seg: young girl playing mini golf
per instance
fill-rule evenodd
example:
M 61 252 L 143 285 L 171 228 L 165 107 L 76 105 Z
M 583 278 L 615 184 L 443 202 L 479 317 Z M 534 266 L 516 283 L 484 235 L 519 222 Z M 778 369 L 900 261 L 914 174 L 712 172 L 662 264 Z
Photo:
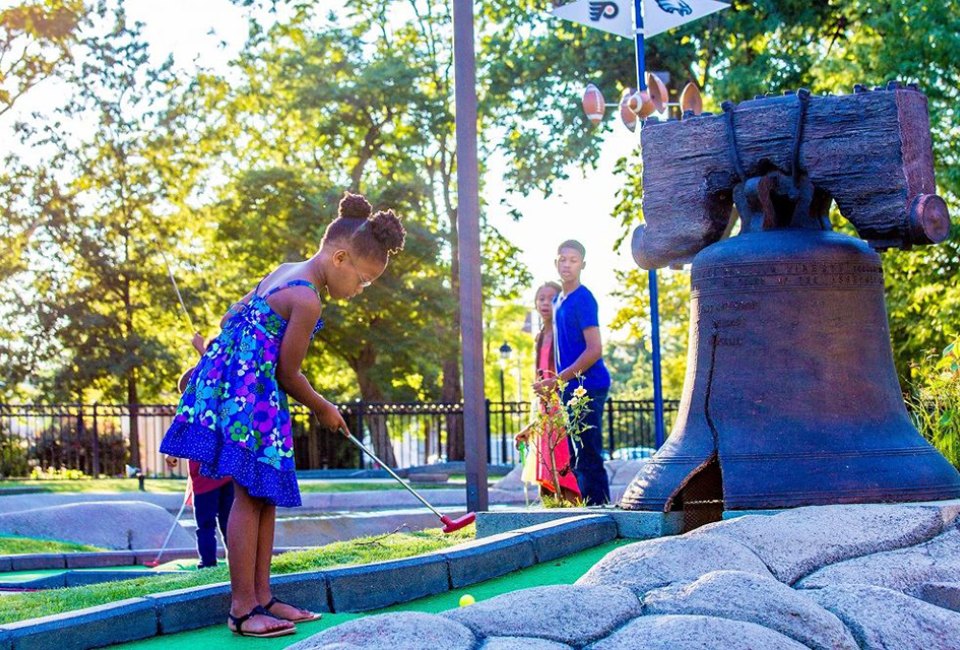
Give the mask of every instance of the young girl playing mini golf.
M 320 615 L 281 601 L 272 595 L 269 581 L 277 506 L 294 507 L 301 503 L 295 472 L 288 395 L 308 407 L 326 429 L 350 431 L 336 407 L 315 391 L 300 369 L 312 337 L 323 327 L 321 293 L 324 288 L 332 299 L 349 299 L 359 294 L 383 273 L 390 257 L 403 249 L 405 231 L 392 210 L 371 215 L 371 206 L 362 196 L 347 194 L 339 204 L 339 217 L 328 226 L 318 252 L 303 262 L 282 264 L 228 311 L 221 322 L 222 331 L 211 343 L 190 378 L 174 420 L 161 445 L 161 452 L 198 461 L 204 477 L 233 477 L 236 494 L 228 525 L 229 561 L 232 595 L 228 626 L 235 633 L 248 636 L 271 637 L 295 633 L 295 623 L 316 620 Z

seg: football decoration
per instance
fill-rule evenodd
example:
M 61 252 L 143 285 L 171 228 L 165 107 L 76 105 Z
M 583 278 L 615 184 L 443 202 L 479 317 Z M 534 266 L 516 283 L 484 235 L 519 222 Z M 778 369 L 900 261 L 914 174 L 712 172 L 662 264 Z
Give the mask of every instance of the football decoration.
M 628 100 L 627 105 L 642 120 L 650 116 L 656 109 L 648 91 L 644 90 L 640 90 L 632 95 Z
M 657 112 L 663 112 L 669 100 L 668 90 L 660 77 L 652 73 L 648 72 L 646 75 L 646 82 L 648 87 L 648 91 L 651 99 Z
M 636 90 L 628 87 L 623 90 L 619 106 L 620 117 L 625 127 L 632 132 L 635 131 L 637 122 L 637 114 L 629 107 L 628 102 Z
M 584 112 L 593 125 L 597 125 L 603 120 L 605 109 L 605 101 L 603 95 L 593 83 L 587 85 L 583 95 L 582 104 Z
M 699 89 L 695 83 L 689 81 L 684 88 L 680 97 L 680 102 L 681 112 L 684 113 L 691 111 L 696 115 L 700 115 L 703 109 L 702 98 Z

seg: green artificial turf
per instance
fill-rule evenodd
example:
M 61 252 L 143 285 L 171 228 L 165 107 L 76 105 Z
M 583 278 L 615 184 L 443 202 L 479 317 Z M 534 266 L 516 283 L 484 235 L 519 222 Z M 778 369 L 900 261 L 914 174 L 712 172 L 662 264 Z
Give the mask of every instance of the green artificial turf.
M 85 608 L 143 595 L 230 581 L 227 566 L 222 564 L 216 567 L 177 575 L 162 575 L 77 587 L 40 591 L 3 597 L 0 609 L 0 624 Z M 394 533 L 333 543 L 319 548 L 285 553 L 274 558 L 271 571 L 276 575 L 314 570 L 336 566 L 363 564 L 418 555 L 442 549 L 475 538 L 475 526 L 472 525 L 447 536 L 438 529 L 409 533 Z
M 7 572 L 0 573 L 0 583 L 15 584 L 64 573 L 68 571 L 92 571 L 96 572 L 111 571 L 123 572 L 124 571 L 136 571 L 159 570 L 159 566 L 157 569 L 150 569 L 141 565 L 124 565 L 112 567 L 78 568 L 72 569 L 60 569 L 38 570 Z M 187 568 L 169 568 L 168 566 L 167 571 L 174 570 L 191 570 Z M 196 570 L 196 563 L 194 563 L 193 570 Z
M 0 555 L 15 555 L 49 553 L 78 552 L 100 551 L 104 549 L 92 546 L 60 541 L 16 536 L 0 536 Z
M 478 602 L 509 592 L 539 586 L 573 583 L 609 552 L 618 547 L 637 540 L 619 539 L 612 542 L 550 562 L 538 565 L 464 588 L 378 610 L 361 613 L 325 613 L 320 621 L 299 624 L 297 634 L 273 639 L 256 639 L 242 638 L 232 634 L 226 626 L 226 614 L 224 624 L 173 635 L 162 636 L 114 647 L 130 650 L 192 650 L 196 648 L 225 648 L 248 649 L 254 644 L 257 650 L 279 650 L 328 628 L 363 616 L 402 611 L 436 613 L 457 607 L 461 596 L 469 593 Z

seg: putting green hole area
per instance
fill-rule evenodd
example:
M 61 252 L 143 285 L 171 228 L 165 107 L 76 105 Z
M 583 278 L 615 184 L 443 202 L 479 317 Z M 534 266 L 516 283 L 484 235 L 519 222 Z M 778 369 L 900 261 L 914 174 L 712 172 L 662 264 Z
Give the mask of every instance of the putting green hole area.
M 611 542 L 562 558 L 510 573 L 504 576 L 451 591 L 382 609 L 359 613 L 325 613 L 320 621 L 298 624 L 296 635 L 271 639 L 245 639 L 232 634 L 225 625 L 227 612 L 223 612 L 224 625 L 213 626 L 189 632 L 156 637 L 146 640 L 112 647 L 134 650 L 193 650 L 197 648 L 226 648 L 249 649 L 254 642 L 258 650 L 279 650 L 335 625 L 366 616 L 391 612 L 410 611 L 436 613 L 456 608 L 464 595 L 471 595 L 476 603 L 513 591 L 541 586 L 574 583 L 608 553 L 620 546 L 637 541 L 629 539 L 618 539 Z

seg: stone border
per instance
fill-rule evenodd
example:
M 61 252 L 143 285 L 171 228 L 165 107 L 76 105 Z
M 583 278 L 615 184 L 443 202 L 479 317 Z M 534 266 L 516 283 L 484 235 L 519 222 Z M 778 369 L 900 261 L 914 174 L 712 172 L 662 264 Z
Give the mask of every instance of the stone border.
M 0 555 L 0 575 L 5 572 L 58 569 L 103 568 L 121 566 L 142 565 L 157 558 L 160 549 L 141 549 L 129 551 L 109 551 L 66 553 L 8 555 Z M 164 550 L 160 558 L 161 563 L 179 559 L 198 560 L 196 547 Z M 289 551 L 304 550 L 305 547 L 279 547 L 274 549 L 275 555 Z M 218 550 L 218 557 L 222 559 L 225 552 L 221 546 Z
M 151 577 L 159 575 L 186 574 L 191 572 L 183 570 L 158 571 L 145 568 L 141 571 L 137 570 L 68 570 L 54 575 L 37 578 L 32 580 L 15 582 L 5 582 L 0 579 L 0 590 L 43 590 L 79 586 L 83 586 L 121 580 Z
M 618 537 L 618 526 L 610 515 L 591 512 L 491 536 L 425 555 L 365 565 L 277 576 L 271 580 L 276 597 L 322 612 L 365 611 L 440 593 L 500 576 L 518 569 L 549 561 L 611 541 Z M 149 595 L 105 605 L 0 626 L 0 650 L 48 649 L 55 650 L 82 649 L 127 642 L 224 623 L 229 603 L 229 582 Z
M 630 539 L 649 539 L 680 534 L 683 525 L 682 512 L 629 511 L 610 506 L 602 507 L 568 508 L 528 508 L 513 510 L 490 511 L 477 513 L 477 537 L 482 538 L 503 533 L 518 528 L 575 516 L 601 515 L 610 517 L 616 525 L 618 537 Z

